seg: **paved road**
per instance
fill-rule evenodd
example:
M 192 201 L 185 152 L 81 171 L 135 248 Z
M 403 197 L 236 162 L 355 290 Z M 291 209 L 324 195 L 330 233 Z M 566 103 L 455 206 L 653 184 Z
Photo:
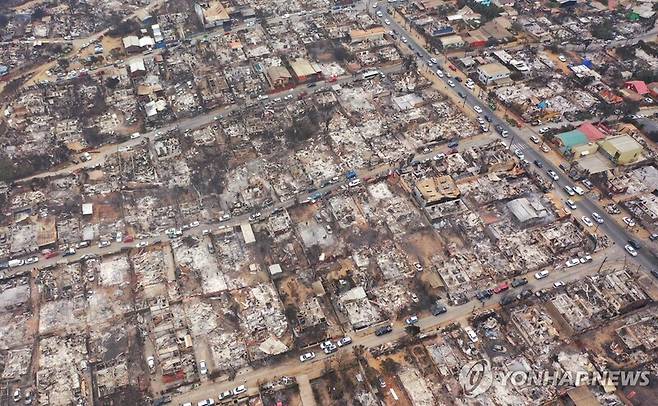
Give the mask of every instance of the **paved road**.
M 271 380 L 275 377 L 307 375 L 310 380 L 321 376 L 324 364 L 327 360 L 334 359 L 338 354 L 351 353 L 354 346 L 362 346 L 368 349 L 374 348 L 393 343 L 407 336 L 403 322 L 399 321 L 394 326 L 392 333 L 381 336 L 372 335 L 372 328 L 352 335 L 353 344 L 346 348 L 339 349 L 338 353 L 327 355 L 322 352 L 318 346 L 301 352 L 313 351 L 317 357 L 311 361 L 301 363 L 295 353 L 291 354 L 289 358 L 275 365 L 265 367 L 254 370 L 247 370 L 241 373 L 232 381 L 205 382 L 191 390 L 185 393 L 174 396 L 171 401 L 175 406 L 191 401 L 195 406 L 198 401 L 212 397 L 217 400 L 218 394 L 242 384 L 248 385 L 248 395 L 257 393 L 258 384 Z M 499 308 L 499 300 L 504 295 L 515 294 L 526 288 L 531 288 L 536 292 L 542 289 L 551 288 L 556 281 L 569 282 L 577 280 L 596 273 L 600 267 L 603 260 L 599 255 L 592 262 L 567 269 L 551 272 L 547 278 L 539 280 L 534 279 L 531 275 L 526 275 L 530 283 L 520 288 L 512 289 L 502 295 L 495 295 L 484 303 L 476 300 L 472 300 L 462 305 L 449 307 L 447 312 L 437 316 L 430 315 L 420 318 L 417 324 L 423 333 L 431 333 L 440 329 L 451 323 L 466 325 L 473 312 Z M 623 264 L 623 260 L 615 262 L 608 259 L 605 265 L 610 266 L 616 265 L 620 268 Z
M 314 88 L 304 84 L 290 90 L 270 95 L 268 99 L 259 101 L 252 101 L 248 104 L 237 104 L 221 108 L 196 116 L 179 120 L 175 122 L 142 134 L 138 137 L 121 143 L 108 145 L 98 148 L 96 153 L 91 153 L 91 159 L 87 161 L 68 165 L 62 168 L 45 172 L 21 179 L 16 182 L 23 182 L 38 178 L 45 178 L 69 175 L 79 170 L 93 168 L 103 164 L 108 156 L 120 150 L 133 148 L 144 142 L 152 140 L 159 134 L 176 129 L 181 131 L 197 129 L 212 123 L 220 116 L 225 117 L 252 105 L 273 106 L 287 101 L 283 98 L 289 95 L 295 100 L 303 92 L 310 93 L 329 88 L 335 85 L 347 84 L 361 79 L 361 75 L 344 75 L 333 81 L 326 80 L 317 82 Z M 393 73 L 403 69 L 401 64 L 380 69 L 384 74 Z M 281 101 L 275 102 L 278 97 Z
M 517 128 L 511 126 L 504 120 L 499 117 L 484 103 L 458 81 L 454 81 L 453 90 L 466 96 L 465 101 L 469 107 L 478 106 L 482 109 L 482 114 L 490 117 L 494 126 L 499 125 L 510 133 L 509 140 L 510 148 L 521 150 L 528 161 L 533 162 L 537 160 L 543 163 L 544 170 L 552 170 L 560 175 L 559 180 L 555 182 L 556 193 L 565 200 L 570 198 L 564 191 L 564 186 L 576 186 L 571 180 L 549 160 L 530 142 L 528 138 L 520 133 Z M 573 214 L 579 218 L 583 216 L 591 216 L 591 212 L 598 212 L 603 218 L 605 223 L 599 226 L 599 230 L 606 233 L 617 245 L 624 246 L 632 236 L 604 210 L 587 196 L 583 196 L 578 199 L 578 208 Z M 427 65 L 427 61 L 436 57 L 419 45 L 413 36 L 397 23 L 393 17 L 387 13 L 386 8 L 381 6 L 376 9 L 372 9 L 373 16 L 398 35 L 406 38 L 412 51 L 421 55 L 418 59 L 418 66 Z M 638 255 L 629 259 L 640 264 L 647 270 L 658 266 L 658 257 L 648 249 L 638 250 Z M 448 73 L 442 80 L 449 81 L 450 70 L 441 67 L 444 72 Z M 381 12 L 381 17 L 377 17 L 376 12 Z M 385 20 L 389 20 L 389 24 L 384 24 Z M 548 180 L 552 180 L 542 171 Z

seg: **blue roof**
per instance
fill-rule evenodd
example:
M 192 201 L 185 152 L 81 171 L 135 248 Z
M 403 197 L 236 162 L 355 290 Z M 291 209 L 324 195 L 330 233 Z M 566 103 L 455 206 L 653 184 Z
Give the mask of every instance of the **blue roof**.
M 576 146 L 587 144 L 589 141 L 585 133 L 577 129 L 559 134 L 556 136 L 561 142 L 563 146 L 563 150 L 569 150 Z

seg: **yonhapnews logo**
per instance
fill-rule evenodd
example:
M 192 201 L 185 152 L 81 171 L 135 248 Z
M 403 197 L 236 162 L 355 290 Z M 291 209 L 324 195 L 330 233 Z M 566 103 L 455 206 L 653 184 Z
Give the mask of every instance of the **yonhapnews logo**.
M 468 362 L 461 368 L 458 379 L 466 397 L 476 397 L 485 392 L 490 388 L 494 380 L 502 385 L 523 386 L 537 386 L 574 387 L 584 385 L 610 385 L 627 387 L 628 386 L 646 386 L 650 384 L 651 371 L 645 370 L 634 370 L 624 371 L 616 370 L 592 371 L 580 370 L 576 371 L 554 370 L 514 370 L 508 371 L 492 370 L 490 362 L 485 359 L 481 359 Z

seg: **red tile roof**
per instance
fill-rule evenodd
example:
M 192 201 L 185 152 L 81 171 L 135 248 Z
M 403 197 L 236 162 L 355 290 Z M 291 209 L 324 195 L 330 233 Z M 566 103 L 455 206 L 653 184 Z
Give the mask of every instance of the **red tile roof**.
M 597 141 L 605 138 L 606 136 L 602 131 L 591 123 L 588 122 L 581 125 L 578 129 L 587 136 L 587 139 L 591 142 Z

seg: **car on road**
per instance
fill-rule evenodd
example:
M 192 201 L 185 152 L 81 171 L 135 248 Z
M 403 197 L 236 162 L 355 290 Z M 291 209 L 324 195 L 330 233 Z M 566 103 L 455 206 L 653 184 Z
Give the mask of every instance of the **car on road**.
M 485 290 L 484 290 L 476 292 L 475 296 L 478 300 L 482 301 L 486 300 L 492 296 L 493 295 L 493 291 L 489 289 Z
M 455 87 L 455 83 L 451 80 L 448 80 L 447 83 L 450 87 Z
M 419 263 L 414 263 L 414 269 L 419 272 L 422 272 L 424 270 L 423 266 Z
M 430 58 L 430 61 L 435 64 L 439 63 L 438 62 L 435 58 Z
M 584 257 L 580 257 L 579 260 L 581 264 L 588 263 L 586 262 L 590 262 L 594 259 L 590 256 L 592 255 L 585 255 Z
M 577 209 L 577 205 L 571 199 L 567 199 L 565 203 L 570 209 L 575 210 Z
M 465 85 L 468 89 L 473 90 L 475 86 L 474 82 L 470 81 L 467 81 L 465 84 Z
M 541 128 L 537 131 L 541 134 L 544 134 L 548 132 L 549 129 L 545 127 Z
M 417 323 L 418 322 L 418 318 L 416 315 L 412 315 L 405 319 L 405 323 L 408 325 L 412 325 Z
M 348 345 L 352 343 L 352 341 L 351 337 L 347 336 L 345 336 L 337 341 L 337 345 L 338 347 L 342 347 Z
M 211 398 L 197 402 L 197 406 L 211 406 L 215 405 L 215 401 Z
M 328 347 L 330 347 L 334 345 L 330 340 L 326 340 L 328 341 L 321 342 L 319 346 L 323 350 Z
M 519 300 L 525 299 L 531 296 L 532 296 L 532 290 L 529 288 L 525 289 L 523 289 L 518 295 L 517 293 L 516 299 Z
M 484 111 L 482 109 L 481 107 L 477 105 L 473 105 L 473 110 L 480 114 Z
M 523 277 L 525 278 L 516 278 L 512 280 L 511 285 L 514 288 L 527 284 L 528 282 L 527 278 Z
M 376 336 L 381 336 L 392 332 L 392 326 L 388 325 L 381 327 L 376 330 L 375 333 Z
M 451 149 L 456 148 L 457 148 L 459 144 L 458 141 L 452 141 L 447 144 L 447 147 Z
M 637 251 L 629 244 L 628 244 L 624 246 L 624 248 L 630 255 L 634 257 L 638 255 Z
M 594 220 L 595 221 L 600 224 L 604 223 L 604 220 L 600 214 L 596 212 L 592 212 L 592 217 Z
M 98 248 L 104 248 L 110 246 L 111 242 L 110 241 L 102 240 L 98 242 Z
M 25 260 L 25 264 L 33 264 L 39 261 L 39 258 L 36 256 L 31 256 Z
M 439 315 L 447 312 L 447 308 L 441 303 L 440 302 L 436 302 L 432 305 L 431 310 L 431 312 L 433 316 L 437 316 Z
M 361 180 L 359 179 L 352 179 L 348 184 L 349 187 L 353 187 L 358 186 L 361 182 Z
M 202 361 L 199 362 L 199 373 L 202 375 L 206 375 L 208 372 L 208 370 L 206 362 L 202 360 Z
M 530 135 L 530 139 L 533 143 L 538 144 L 541 142 L 539 138 L 536 136 L 532 135 L 531 137 Z
M 636 225 L 633 219 L 632 219 L 628 217 L 623 217 L 622 219 L 625 224 L 629 227 L 634 227 Z
M 408 41 L 406 37 L 402 37 L 402 41 L 403 43 L 407 43 Z
M 504 296 L 500 299 L 500 304 L 504 306 L 512 303 L 516 300 L 516 298 L 513 294 L 509 294 Z
M 650 271 L 652 275 L 656 278 L 658 278 L 658 269 L 653 269 Z
M 545 271 L 541 271 L 534 274 L 535 279 L 539 280 L 545 278 L 549 276 L 549 271 L 543 270 Z
M 548 176 L 555 181 L 558 181 L 559 179 L 559 177 L 556 172 L 551 169 L 548 169 L 547 172 Z
M 49 259 L 57 256 L 60 254 L 56 251 L 51 251 L 47 253 L 44 256 L 45 259 Z
M 336 345 L 332 344 L 329 346 L 325 346 L 324 350 L 323 348 L 324 353 L 328 355 L 333 353 L 337 351 L 338 347 Z
M 221 401 L 229 398 L 233 396 L 233 393 L 230 389 L 219 394 L 219 400 Z
M 578 186 L 575 186 L 572 188 L 575 193 L 580 196 L 584 195 L 584 190 Z
M 578 265 L 580 264 L 580 260 L 577 258 L 573 258 L 568 260 L 567 260 L 565 264 L 567 268 L 573 267 Z
M 557 281 L 553 283 L 553 285 L 556 289 L 557 288 L 564 286 L 566 284 L 562 281 Z
M 548 153 L 550 150 L 550 148 L 545 144 L 541 146 L 541 150 L 545 153 Z
M 509 285 L 505 282 L 503 282 L 495 287 L 493 290 L 494 293 L 498 294 L 509 289 Z
M 435 155 L 434 154 L 433 160 L 438 161 L 443 160 L 446 156 L 446 154 L 444 153 L 439 153 Z
M 635 250 L 640 250 L 641 248 L 641 244 L 640 246 L 639 242 L 633 239 L 630 239 L 626 242 L 628 242 L 628 244 L 632 246 Z
M 469 339 L 474 343 L 479 341 L 477 335 L 473 329 L 469 327 L 467 327 L 464 329 Z
M 543 167 L 543 163 L 542 162 L 538 160 L 534 160 L 534 164 L 539 168 L 542 168 Z
M 378 17 L 382 17 L 383 15 L 384 14 L 380 11 L 377 11 L 376 14 Z
M 594 185 L 588 179 L 584 179 L 583 178 L 582 183 L 586 188 L 591 189 L 592 189 Z
M 442 78 L 444 77 L 444 73 L 440 70 L 437 70 L 436 73 L 438 77 Z
M 520 159 L 524 159 L 524 153 L 519 149 L 515 149 L 514 152 L 515 155 Z
M 585 216 L 582 216 L 581 219 L 583 223 L 589 227 L 593 226 L 594 225 L 592 221 L 589 217 Z
M 391 23 L 391 21 L 387 19 L 384 20 L 384 21 L 386 25 L 390 25 Z
M 140 241 L 137 245 L 138 248 L 142 248 L 148 246 L 148 242 L 146 241 Z
M 566 184 L 563 188 L 566 193 L 570 196 L 575 196 L 575 193 L 571 187 L 567 185 Z
M 315 353 L 313 352 L 308 352 L 299 356 L 299 358 L 301 362 L 304 362 L 312 359 L 315 358 Z

